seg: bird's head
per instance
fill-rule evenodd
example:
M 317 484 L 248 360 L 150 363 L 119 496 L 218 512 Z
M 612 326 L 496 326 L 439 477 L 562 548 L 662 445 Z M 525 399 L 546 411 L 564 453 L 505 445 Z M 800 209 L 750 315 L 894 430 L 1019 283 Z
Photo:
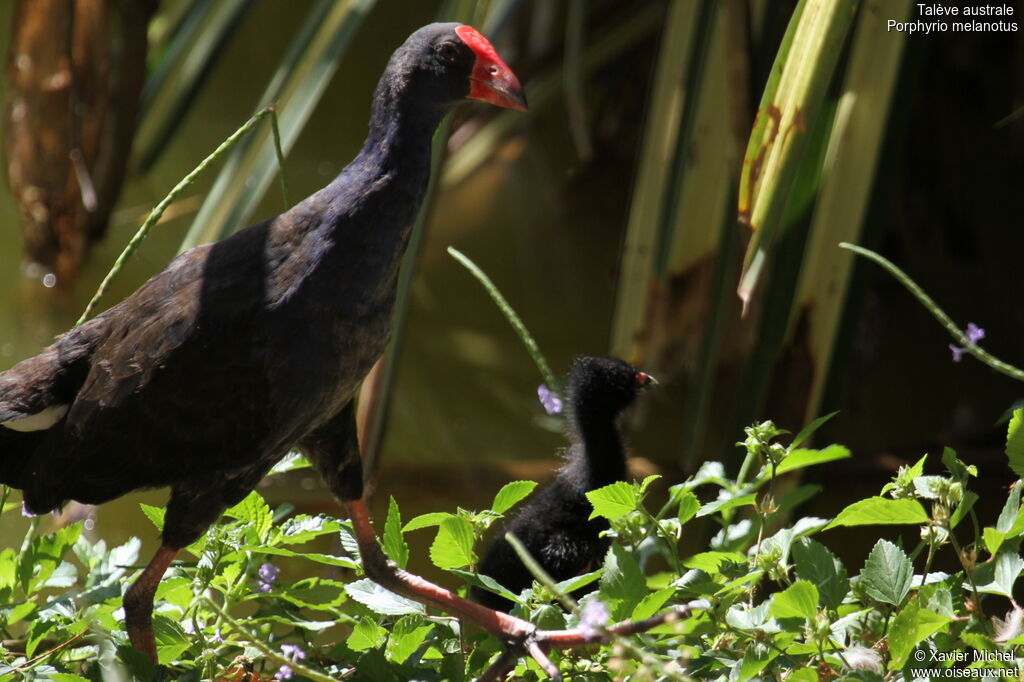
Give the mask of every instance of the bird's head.
M 527 109 L 526 99 L 518 79 L 497 53 L 489 41 L 473 27 L 457 23 L 433 23 L 414 32 L 394 54 L 385 77 L 411 91 L 419 103 L 450 107 L 465 99 L 481 100 L 501 107 L 523 110 Z
M 570 409 L 578 418 L 585 414 L 596 418 L 613 417 L 631 405 L 639 393 L 657 383 L 654 378 L 620 359 L 583 356 L 575 358 L 570 372 L 569 385 L 569 397 Z

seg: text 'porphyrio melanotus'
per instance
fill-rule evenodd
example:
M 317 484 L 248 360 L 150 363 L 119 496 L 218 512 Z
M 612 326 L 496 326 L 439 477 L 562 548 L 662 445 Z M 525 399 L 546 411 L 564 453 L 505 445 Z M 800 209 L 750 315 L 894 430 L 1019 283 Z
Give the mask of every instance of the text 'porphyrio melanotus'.
M 569 377 L 568 402 L 569 433 L 572 443 L 565 453 L 567 461 L 552 482 L 532 497 L 518 513 L 503 525 L 480 565 L 479 572 L 495 579 L 502 585 L 517 594 L 532 584 L 533 577 L 503 536 L 511 532 L 554 580 L 561 581 L 598 568 L 610 543 L 599 534 L 610 526 L 604 518 L 589 519 L 593 508 L 585 493 L 627 478 L 626 455 L 617 423 L 618 415 L 633 403 L 639 392 L 653 384 L 653 378 L 620 359 L 582 356 L 574 360 Z M 489 607 L 506 611 L 513 606 L 509 600 L 481 588 L 473 588 L 473 598 Z
M 518 80 L 479 31 L 459 24 L 433 24 L 416 31 L 392 56 L 375 92 L 368 138 L 358 156 L 329 185 L 286 212 L 216 243 L 186 251 L 121 303 L 64 335 L 41 353 L 0 374 L 0 483 L 22 489 L 28 511 L 43 514 L 70 500 L 99 504 L 136 489 L 171 486 L 160 550 L 124 595 L 126 628 L 133 646 L 157 660 L 151 618 L 155 589 L 176 553 L 193 541 L 229 507 L 244 498 L 275 463 L 294 447 L 306 454 L 351 516 L 367 575 L 380 584 L 473 621 L 504 640 L 508 649 L 483 678 L 496 680 L 523 652 L 533 655 L 554 678 L 559 675 L 542 650 L 586 644 L 587 639 L 572 631 L 543 633 L 527 622 L 480 606 L 390 564 L 381 552 L 362 498 L 362 474 L 352 400 L 359 384 L 387 344 L 399 265 L 428 182 L 432 136 L 441 119 L 463 98 L 477 99 L 508 108 L 526 109 Z M 623 624 L 617 632 L 633 632 L 650 624 Z

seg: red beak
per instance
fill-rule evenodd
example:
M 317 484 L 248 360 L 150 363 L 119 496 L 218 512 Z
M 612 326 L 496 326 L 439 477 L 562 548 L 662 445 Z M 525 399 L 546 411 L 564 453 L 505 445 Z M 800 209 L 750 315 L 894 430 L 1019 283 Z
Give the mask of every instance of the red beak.
M 470 76 L 470 91 L 466 98 L 484 101 L 502 107 L 523 111 L 527 111 L 527 102 L 521 86 L 516 76 L 504 62 L 487 39 L 475 29 L 469 26 L 464 25 L 454 29 L 457 35 L 476 55 L 475 63 Z

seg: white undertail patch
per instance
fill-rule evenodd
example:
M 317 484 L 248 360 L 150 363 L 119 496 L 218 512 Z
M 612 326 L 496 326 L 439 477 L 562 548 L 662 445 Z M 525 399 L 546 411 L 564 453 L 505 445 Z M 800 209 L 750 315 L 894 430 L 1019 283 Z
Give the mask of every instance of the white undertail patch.
M 26 417 L 6 422 L 0 423 L 3 427 L 20 432 L 30 432 L 48 429 L 59 421 L 68 412 L 70 405 L 65 404 L 51 406 L 46 408 L 40 412 Z

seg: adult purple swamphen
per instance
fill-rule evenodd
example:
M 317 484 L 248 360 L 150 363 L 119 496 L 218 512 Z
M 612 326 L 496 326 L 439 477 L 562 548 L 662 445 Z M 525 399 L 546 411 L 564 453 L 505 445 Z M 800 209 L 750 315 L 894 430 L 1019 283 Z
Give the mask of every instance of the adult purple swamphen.
M 491 577 L 516 594 L 531 585 L 533 577 L 504 537 L 505 533 L 513 533 L 545 571 L 558 582 L 599 567 L 610 542 L 599 534 L 609 526 L 605 518 L 589 519 L 592 509 L 585 493 L 627 478 L 626 453 L 617 423 L 618 416 L 634 402 L 639 392 L 655 382 L 652 377 L 619 359 L 582 356 L 575 359 L 569 373 L 568 408 L 570 446 L 565 453 L 567 461 L 553 481 L 532 497 L 520 511 L 503 525 L 480 565 L 479 572 Z M 509 600 L 480 588 L 473 588 L 472 597 L 479 602 L 494 609 L 507 610 L 513 606 Z
M 183 253 L 120 304 L 60 337 L 53 345 L 0 375 L 0 482 L 22 490 L 27 510 L 42 514 L 73 500 L 97 505 L 135 489 L 171 486 L 161 550 L 125 595 L 126 624 L 133 646 L 155 657 L 150 619 L 155 588 L 174 555 L 197 538 L 229 506 L 241 500 L 288 450 L 298 447 L 309 456 L 333 492 L 346 502 L 356 503 L 362 494 L 362 476 L 353 415 L 353 393 L 387 344 L 399 265 L 429 178 L 432 135 L 443 117 L 465 97 L 525 111 L 526 101 L 516 77 L 481 34 L 467 25 L 433 24 L 414 32 L 391 58 L 375 92 L 368 138 L 358 156 L 327 186 L 284 213 L 224 239 Z
M 288 211 L 217 242 L 186 251 L 117 306 L 65 334 L 43 352 L 0 374 L 0 482 L 22 490 L 28 511 L 42 514 L 72 500 L 98 505 L 135 489 L 170 486 L 161 547 L 124 596 L 126 628 L 132 645 L 157 660 L 151 618 L 155 589 L 176 553 L 193 541 L 229 507 L 244 498 L 292 447 L 304 451 L 351 516 L 367 575 L 386 587 L 475 622 L 504 641 L 507 649 L 484 678 L 497 680 L 523 652 L 534 656 L 556 679 L 559 673 L 543 653 L 546 648 L 579 646 L 589 641 L 575 631 L 541 632 L 528 623 L 461 598 L 388 562 L 377 542 L 362 495 L 362 471 L 354 418 L 353 394 L 388 342 L 399 265 L 428 182 L 432 135 L 443 117 L 466 97 L 524 111 L 527 103 L 517 80 L 486 39 L 471 26 L 432 23 L 413 33 L 391 58 L 375 92 L 368 137 L 358 156 L 327 186 Z M 619 633 L 637 631 L 650 623 L 617 625 Z

